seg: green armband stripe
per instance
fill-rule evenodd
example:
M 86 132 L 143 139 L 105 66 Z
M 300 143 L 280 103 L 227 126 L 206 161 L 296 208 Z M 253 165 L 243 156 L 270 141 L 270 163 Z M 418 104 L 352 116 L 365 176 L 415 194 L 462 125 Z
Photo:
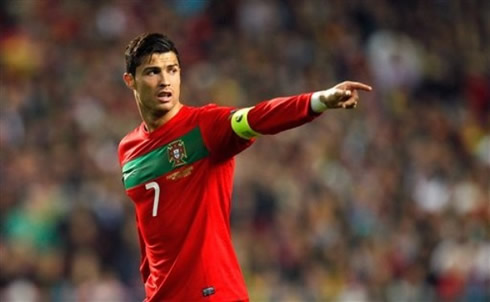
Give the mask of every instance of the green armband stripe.
M 231 121 L 231 125 L 233 130 L 238 136 L 247 140 L 260 135 L 261 134 L 253 130 L 250 126 L 248 122 L 248 112 L 254 107 L 250 107 L 248 108 L 244 108 L 237 111 L 232 115 Z

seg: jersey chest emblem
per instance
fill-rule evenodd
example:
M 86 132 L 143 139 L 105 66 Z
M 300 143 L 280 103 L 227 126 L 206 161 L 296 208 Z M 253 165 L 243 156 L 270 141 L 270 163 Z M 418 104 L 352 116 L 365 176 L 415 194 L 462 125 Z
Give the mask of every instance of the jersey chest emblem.
M 168 159 L 170 163 L 171 163 L 173 167 L 177 167 L 183 165 L 187 163 L 186 161 L 187 155 L 184 143 L 181 139 L 175 141 L 168 144 L 167 149 Z

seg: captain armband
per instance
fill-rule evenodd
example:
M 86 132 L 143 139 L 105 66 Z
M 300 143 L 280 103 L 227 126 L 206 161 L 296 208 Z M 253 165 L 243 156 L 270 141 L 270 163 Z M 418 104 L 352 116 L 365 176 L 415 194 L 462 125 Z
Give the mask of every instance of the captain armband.
M 260 134 L 251 128 L 248 122 L 248 113 L 253 107 L 246 108 L 240 109 L 233 113 L 231 117 L 231 126 L 233 131 L 240 137 L 248 140 L 255 137 L 259 136 Z

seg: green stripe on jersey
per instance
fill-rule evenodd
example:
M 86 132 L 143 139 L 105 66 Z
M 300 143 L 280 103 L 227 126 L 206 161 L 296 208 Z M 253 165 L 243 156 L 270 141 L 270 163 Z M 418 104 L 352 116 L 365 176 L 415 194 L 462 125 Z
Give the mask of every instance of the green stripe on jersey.
M 184 165 L 193 163 L 206 157 L 209 153 L 204 144 L 199 127 L 198 126 L 181 137 L 163 146 L 157 148 L 124 164 L 122 169 L 124 186 L 129 189 L 156 178 Z

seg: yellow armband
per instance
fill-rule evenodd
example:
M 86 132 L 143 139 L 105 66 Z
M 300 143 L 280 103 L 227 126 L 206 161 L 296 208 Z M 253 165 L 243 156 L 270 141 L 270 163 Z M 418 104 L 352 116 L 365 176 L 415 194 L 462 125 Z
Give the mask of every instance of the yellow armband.
M 261 134 L 253 130 L 250 126 L 248 122 L 248 112 L 254 107 L 247 107 L 249 108 L 244 108 L 239 110 L 234 113 L 233 114 L 231 118 L 231 125 L 232 129 L 238 136 L 247 140 L 260 135 Z

